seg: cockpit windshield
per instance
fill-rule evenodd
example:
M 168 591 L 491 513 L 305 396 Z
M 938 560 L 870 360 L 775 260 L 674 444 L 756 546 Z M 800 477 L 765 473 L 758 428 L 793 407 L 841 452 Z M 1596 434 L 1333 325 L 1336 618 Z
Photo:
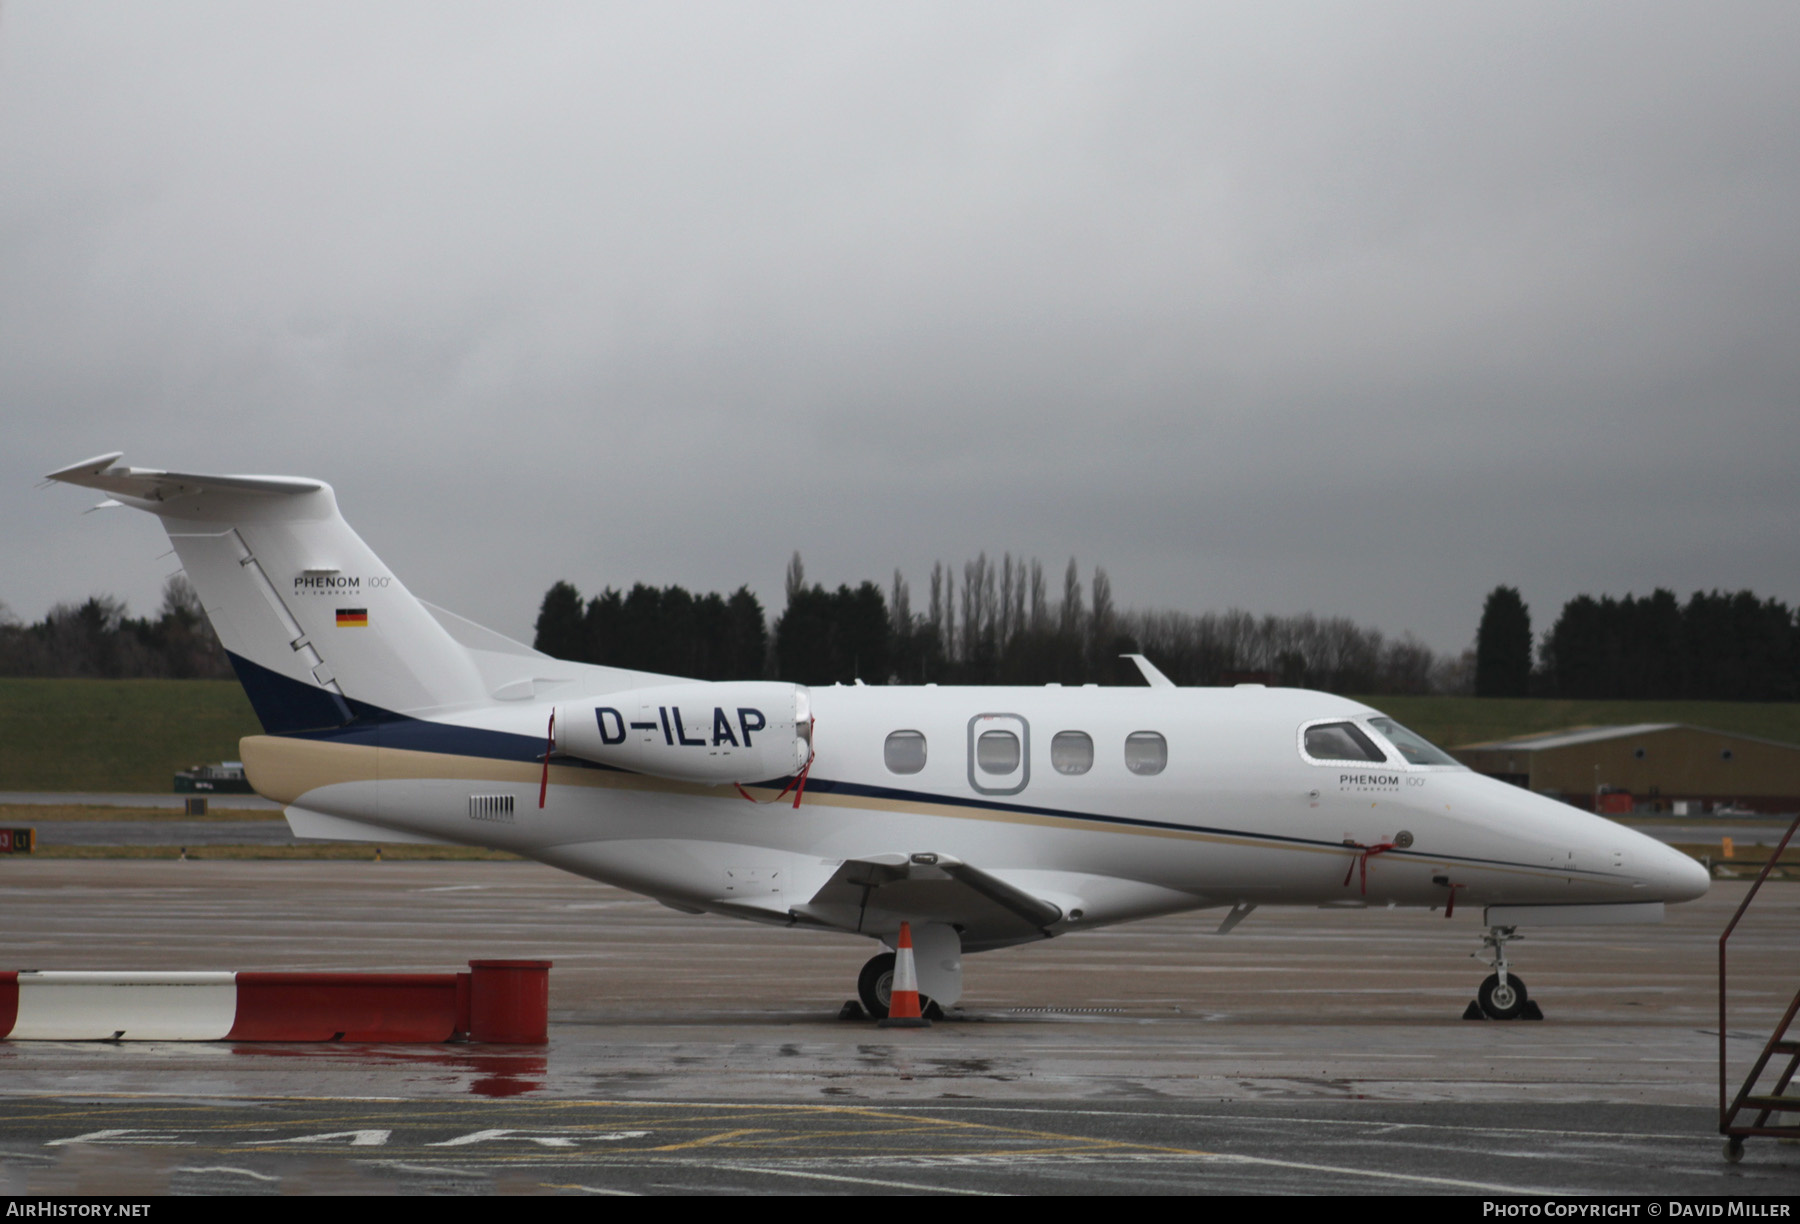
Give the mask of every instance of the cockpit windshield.
M 1368 718 L 1368 723 L 1385 737 L 1410 765 L 1458 765 L 1458 761 L 1416 733 L 1386 717 Z
M 1311 726 L 1305 729 L 1303 739 L 1304 754 L 1318 762 L 1343 761 L 1385 763 L 1388 758 L 1366 733 L 1352 722 L 1345 721 Z

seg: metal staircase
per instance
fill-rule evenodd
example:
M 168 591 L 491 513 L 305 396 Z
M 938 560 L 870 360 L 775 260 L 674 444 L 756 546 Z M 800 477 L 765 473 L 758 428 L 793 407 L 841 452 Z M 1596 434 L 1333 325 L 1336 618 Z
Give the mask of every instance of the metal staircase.
M 1728 1098 L 1727 1031 L 1727 944 L 1737 926 L 1800 826 L 1800 817 L 1796 817 L 1761 871 L 1719 939 L 1719 1079 L 1720 1133 L 1726 1137 L 1725 1158 L 1734 1163 L 1742 1159 L 1745 1138 L 1753 1136 L 1800 1139 L 1800 1095 L 1784 1096 L 1800 1065 L 1800 1039 L 1790 1039 L 1789 1030 L 1800 1010 L 1800 991 L 1796 992 L 1734 1097 Z M 1770 1090 L 1758 1093 L 1757 1086 L 1774 1066 L 1779 1068 Z M 1783 1114 L 1794 1120 L 1782 1122 Z

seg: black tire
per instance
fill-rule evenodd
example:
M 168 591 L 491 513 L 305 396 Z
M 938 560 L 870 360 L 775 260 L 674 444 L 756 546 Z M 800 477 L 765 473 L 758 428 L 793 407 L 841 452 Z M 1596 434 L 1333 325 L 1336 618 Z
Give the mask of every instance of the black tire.
M 1481 1010 L 1491 1018 L 1497 1020 L 1507 1020 L 1518 1019 L 1524 1011 L 1528 1000 L 1528 993 L 1524 982 L 1514 974 L 1508 974 L 1505 986 L 1501 986 L 1499 975 L 1495 973 L 1488 976 L 1481 984 L 1477 997 Z
M 1742 1138 L 1734 1136 L 1728 1138 L 1724 1146 L 1724 1157 L 1727 1162 L 1734 1164 L 1741 1162 L 1744 1152 L 1744 1144 Z
M 892 978 L 896 960 L 895 953 L 881 953 L 870 959 L 860 971 L 857 987 L 859 999 L 870 1017 L 878 1020 L 888 1018 Z

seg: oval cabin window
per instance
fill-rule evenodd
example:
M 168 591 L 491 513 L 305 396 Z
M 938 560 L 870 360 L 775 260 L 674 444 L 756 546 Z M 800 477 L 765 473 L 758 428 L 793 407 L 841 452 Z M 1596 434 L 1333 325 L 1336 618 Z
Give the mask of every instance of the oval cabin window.
M 1056 772 L 1068 775 L 1083 775 L 1092 768 L 1094 757 L 1094 747 L 1092 739 L 1087 733 L 1076 731 L 1064 731 L 1056 734 L 1052 739 L 1051 752 L 1052 765 Z
M 887 738 L 884 747 L 884 758 L 887 769 L 896 774 L 916 774 L 924 768 L 927 758 L 926 738 L 922 732 L 910 730 L 892 732 Z
M 983 772 L 996 775 L 1011 774 L 1019 768 L 1021 757 L 1020 739 L 1011 731 L 995 730 L 981 733 L 977 742 L 977 763 Z
M 1161 734 L 1149 731 L 1140 731 L 1129 734 L 1125 744 L 1125 762 L 1129 771 L 1135 774 L 1147 776 L 1161 773 L 1167 765 L 1167 742 Z

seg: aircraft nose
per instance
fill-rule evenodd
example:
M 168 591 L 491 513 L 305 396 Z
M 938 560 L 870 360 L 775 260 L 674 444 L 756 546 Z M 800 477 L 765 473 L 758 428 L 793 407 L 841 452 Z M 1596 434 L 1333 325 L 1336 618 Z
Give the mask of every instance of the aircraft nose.
M 1659 853 L 1652 865 L 1655 883 L 1663 901 L 1680 902 L 1697 899 L 1705 895 L 1710 888 L 1710 874 L 1704 865 L 1672 847 L 1660 844 L 1656 847 Z

